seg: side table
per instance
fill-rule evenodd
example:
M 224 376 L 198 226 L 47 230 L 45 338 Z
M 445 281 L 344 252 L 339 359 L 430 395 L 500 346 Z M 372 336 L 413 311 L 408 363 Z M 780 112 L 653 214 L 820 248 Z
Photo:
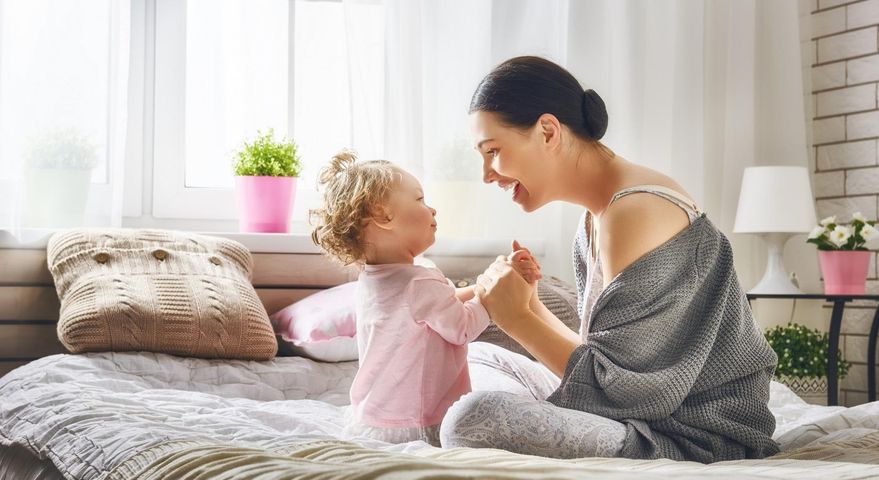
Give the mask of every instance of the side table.
M 753 294 L 749 293 L 745 295 L 749 301 L 756 299 L 820 299 L 833 303 L 829 332 L 829 341 L 827 363 L 827 405 L 838 405 L 838 361 L 839 339 L 844 310 L 846 303 L 856 300 L 867 300 L 879 302 L 879 295 L 836 295 L 814 294 Z M 868 373 L 868 401 L 876 401 L 876 361 L 877 335 L 879 335 L 879 304 L 874 315 L 868 340 L 868 352 L 866 361 Z

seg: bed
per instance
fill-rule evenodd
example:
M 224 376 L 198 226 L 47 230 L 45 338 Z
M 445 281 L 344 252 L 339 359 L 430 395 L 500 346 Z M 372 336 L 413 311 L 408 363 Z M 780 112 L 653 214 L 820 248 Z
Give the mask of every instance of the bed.
M 554 460 L 513 454 L 497 450 L 437 449 L 420 442 L 391 445 L 363 438 L 341 436 L 348 388 L 356 370 L 356 362 L 322 363 L 296 357 L 281 357 L 269 362 L 206 360 L 147 353 L 96 353 L 81 355 L 60 354 L 46 357 L 14 370 L 0 380 L 0 443 L 17 451 L 18 464 L 50 473 L 49 461 L 61 476 L 72 479 L 246 478 L 418 478 L 440 474 L 445 478 L 580 478 L 593 473 L 605 478 L 732 477 L 787 478 L 877 478 L 879 471 L 879 401 L 850 408 L 813 406 L 800 400 L 781 384 L 773 383 L 771 407 L 778 423 L 775 435 L 784 453 L 772 459 L 725 462 L 708 465 L 686 462 L 609 459 Z M 513 384 L 474 363 L 474 389 L 510 389 Z M 5 478 L 36 478 L 27 471 L 7 471 Z M 44 462 L 22 460 L 29 455 Z M 478 344 L 470 355 L 480 355 Z
M 669 478 L 879 478 L 879 401 L 850 408 L 807 405 L 781 384 L 773 383 L 770 406 L 778 422 L 774 437 L 782 445 L 782 453 L 770 459 L 723 462 L 707 465 L 689 462 L 601 459 L 555 460 L 486 449 L 437 449 L 421 442 L 393 445 L 342 434 L 349 388 L 357 362 L 323 363 L 297 357 L 279 357 L 267 362 L 195 359 L 146 352 L 62 354 L 49 337 L 54 305 L 44 266 L 46 258 L 35 251 L 12 256 L 0 249 L 0 266 L 17 267 L 0 274 L 0 320 L 7 320 L 0 349 L 17 352 L 38 352 L 34 358 L 5 354 L 17 367 L 0 378 L 0 479 L 315 478 L 523 478 Z M 318 256 L 257 256 L 253 283 L 269 313 L 290 301 L 350 279 L 351 273 L 323 264 Z M 525 394 L 519 381 L 502 376 L 482 363 L 487 347 L 473 343 L 470 354 L 474 390 L 499 390 Z M 446 272 L 484 263 L 487 259 L 436 259 Z M 44 330 L 43 337 L 10 337 L 31 321 Z M 290 264 L 307 266 L 299 269 L 278 268 Z

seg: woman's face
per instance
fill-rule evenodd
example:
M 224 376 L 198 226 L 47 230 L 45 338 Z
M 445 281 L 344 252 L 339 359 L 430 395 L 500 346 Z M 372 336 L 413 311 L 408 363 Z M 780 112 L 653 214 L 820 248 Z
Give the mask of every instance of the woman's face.
M 533 211 L 552 200 L 548 182 L 550 162 L 542 131 L 536 127 L 525 131 L 503 125 L 496 113 L 479 111 L 471 115 L 475 147 L 483 159 L 483 181 L 488 184 L 497 183 L 499 187 L 509 192 L 513 201 L 521 206 L 527 212 Z

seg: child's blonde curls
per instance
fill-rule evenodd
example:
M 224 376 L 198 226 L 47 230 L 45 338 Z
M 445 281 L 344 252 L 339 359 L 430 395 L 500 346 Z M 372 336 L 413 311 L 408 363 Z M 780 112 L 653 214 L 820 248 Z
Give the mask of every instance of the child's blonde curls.
M 310 210 L 309 215 L 310 222 L 314 229 L 311 236 L 313 241 L 332 257 L 346 265 L 354 263 L 366 263 L 366 247 L 363 237 L 364 228 L 375 215 L 384 215 L 384 205 L 399 173 L 391 162 L 384 160 L 377 160 L 358 162 L 353 151 L 344 150 L 333 156 L 329 165 L 320 172 L 318 183 L 319 189 L 323 189 L 323 208 Z

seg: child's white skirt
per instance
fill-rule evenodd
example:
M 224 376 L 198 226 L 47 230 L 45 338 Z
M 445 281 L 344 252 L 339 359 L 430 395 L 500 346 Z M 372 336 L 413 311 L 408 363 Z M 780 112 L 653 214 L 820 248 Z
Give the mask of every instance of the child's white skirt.
M 377 427 L 360 423 L 353 419 L 352 410 L 349 406 L 345 413 L 346 426 L 342 434 L 347 437 L 365 437 L 389 443 L 398 444 L 414 441 L 423 441 L 435 447 L 440 447 L 439 433 L 440 425 L 417 427 L 405 427 L 399 428 Z

